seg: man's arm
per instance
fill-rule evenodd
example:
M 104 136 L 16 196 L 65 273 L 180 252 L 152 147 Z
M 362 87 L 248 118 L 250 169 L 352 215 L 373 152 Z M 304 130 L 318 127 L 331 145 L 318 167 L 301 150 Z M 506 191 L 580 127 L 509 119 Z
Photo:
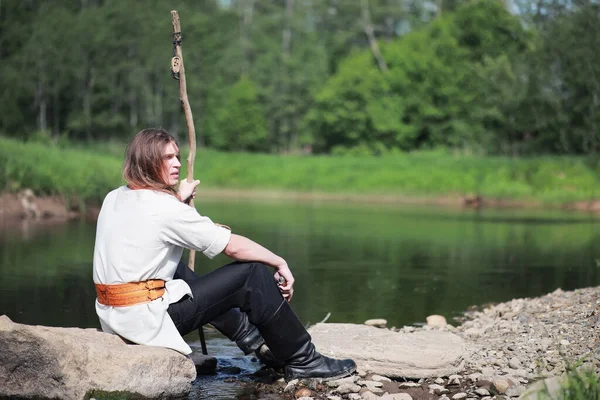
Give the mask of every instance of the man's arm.
M 294 278 L 285 260 L 259 244 L 241 235 L 231 234 L 229 242 L 223 251 L 224 254 L 233 259 L 239 261 L 252 261 L 261 262 L 276 269 L 275 277 L 276 281 L 280 276 L 285 279 L 286 283 L 278 285 L 285 299 L 290 301 L 293 295 L 293 290 Z

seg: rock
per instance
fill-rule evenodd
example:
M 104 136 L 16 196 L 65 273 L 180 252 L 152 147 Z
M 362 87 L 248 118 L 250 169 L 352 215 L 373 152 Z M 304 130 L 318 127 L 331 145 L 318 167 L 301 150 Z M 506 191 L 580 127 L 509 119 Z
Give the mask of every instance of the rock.
M 516 370 L 522 368 L 522 366 L 521 362 L 518 358 L 514 357 L 509 360 L 509 367 Z
M 438 315 L 431 315 L 426 318 L 427 324 L 428 326 L 435 327 L 442 327 L 447 325 L 447 322 L 444 316 Z
M 334 358 L 351 358 L 355 360 L 359 368 L 393 378 L 423 378 L 445 376 L 456 373 L 462 370 L 464 366 L 466 353 L 463 340 L 458 336 L 452 333 L 440 331 L 422 331 L 411 333 L 398 333 L 363 325 L 319 323 L 308 329 L 319 352 Z
M 201 375 L 204 374 L 211 374 L 215 373 L 217 366 L 217 359 L 214 357 L 202 354 L 201 352 L 195 352 L 190 355 L 190 357 L 195 366 L 197 373 Z
M 505 378 L 499 377 L 495 377 L 492 382 L 492 386 L 497 393 L 501 394 L 505 394 L 507 389 L 510 385 L 510 382 Z
M 327 386 L 332 387 L 337 387 L 345 383 L 353 383 L 356 381 L 356 377 L 354 376 L 350 376 L 348 377 L 347 377 L 335 380 L 329 381 L 326 382 Z
M 406 393 L 397 393 L 393 394 L 386 394 L 379 398 L 382 400 L 412 400 L 412 396 Z
M 157 347 L 134 345 L 127 344 L 117 336 L 101 332 L 95 329 L 63 328 L 24 325 L 13 322 L 4 314 L 0 319 L 0 397 L 82 399 L 87 396 L 94 397 L 94 390 L 109 392 L 124 392 L 134 396 L 141 396 L 153 398 L 164 397 L 183 397 L 190 391 L 192 382 L 196 376 L 196 369 L 193 362 L 187 357 L 173 350 Z
M 301 397 L 298 397 L 297 400 L 314 400 L 313 397 L 305 396 Z
M 468 394 L 461 392 L 452 396 L 452 400 L 457 400 L 464 399 L 468 396 L 466 395 Z
M 480 396 L 489 396 L 490 394 L 490 393 L 487 389 L 483 388 L 480 388 L 475 390 L 475 393 Z
M 383 383 L 375 381 L 359 381 L 356 383 L 363 386 L 367 386 L 370 390 L 371 387 L 378 388 L 382 387 L 383 385 Z
M 300 388 L 299 390 L 295 392 L 294 397 L 297 399 L 304 398 L 312 396 L 312 391 L 307 388 Z
M 362 396 L 357 393 L 352 393 L 348 394 L 348 399 L 353 400 L 361 400 L 362 398 Z M 340 400 L 342 400 L 342 398 L 340 397 L 337 398 Z M 335 397 L 337 397 L 336 395 Z
M 334 391 L 335 392 L 342 394 L 354 393 L 358 393 L 359 392 L 361 388 L 357 385 L 353 383 L 343 383 L 337 387 Z
M 368 326 L 371 326 L 379 328 L 386 328 L 387 324 L 387 320 L 383 319 L 370 319 L 364 322 L 364 324 Z
M 519 400 L 537 400 L 541 397 L 540 394 L 541 391 L 547 391 L 549 395 L 548 397 L 552 399 L 559 398 L 559 394 L 561 390 L 564 378 L 565 377 L 552 377 L 544 380 L 536 382 L 524 391 L 519 398 Z
M 442 385 L 443 385 L 445 381 L 443 381 L 445 380 L 441 378 L 437 378 L 437 380 L 436 378 L 434 382 L 437 384 Z
M 439 395 L 442 394 L 448 393 L 449 391 L 448 389 L 443 386 L 436 384 L 432 384 L 428 386 L 429 390 L 429 393 L 435 393 Z
M 512 386 L 508 388 L 505 393 L 509 396 L 512 397 L 517 397 L 524 393 L 526 389 L 525 388 L 524 386 Z
M 421 385 L 417 383 L 413 382 L 403 382 L 399 384 L 400 389 L 401 388 L 409 388 L 420 387 Z
M 391 379 L 384 376 L 376 375 L 377 374 L 373 375 L 372 374 L 371 379 L 372 381 L 381 382 L 391 382 Z
M 299 380 L 298 379 L 294 379 L 287 383 L 286 387 L 284 389 L 284 393 L 286 393 L 294 391 Z
M 361 394 L 361 398 L 364 400 L 376 400 L 380 399 L 380 397 L 369 391 L 366 391 Z

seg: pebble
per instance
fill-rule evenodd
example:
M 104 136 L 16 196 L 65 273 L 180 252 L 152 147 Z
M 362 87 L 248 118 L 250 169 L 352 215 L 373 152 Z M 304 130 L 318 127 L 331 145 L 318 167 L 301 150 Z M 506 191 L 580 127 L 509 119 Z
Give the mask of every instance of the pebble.
M 335 392 L 342 394 L 354 393 L 358 393 L 359 392 L 361 388 L 357 385 L 353 383 L 351 383 L 345 382 L 347 383 L 343 383 L 337 387 L 334 391 Z
M 445 317 L 440 315 L 431 315 L 426 318 L 427 326 L 434 327 L 443 327 L 447 325 L 447 322 Z
M 405 393 L 398 393 L 394 394 L 385 394 L 378 399 L 383 400 L 413 400 L 411 396 L 409 394 Z
M 312 395 L 312 391 L 306 388 L 302 388 L 297 391 L 296 392 L 294 396 L 297 399 L 302 398 L 309 397 Z
M 365 320 L 364 324 L 369 326 L 373 326 L 379 328 L 386 328 L 387 324 L 387 320 L 383 319 L 370 319 L 366 321 Z
M 383 385 L 383 383 L 375 381 L 364 381 L 360 380 L 362 381 L 357 381 L 357 384 L 364 386 L 366 386 L 369 388 L 373 387 L 378 388 L 382 387 Z
M 475 390 L 475 393 L 480 396 L 489 396 L 490 394 L 489 390 L 488 390 L 484 388 L 480 388 Z
M 379 375 L 372 375 L 371 378 L 372 381 L 381 382 L 391 382 L 391 379 L 387 377 Z
M 380 397 L 369 391 L 366 391 L 361 394 L 361 398 L 364 400 L 376 400 L 380 399 Z
M 510 385 L 510 382 L 505 378 L 497 377 L 493 379 L 492 385 L 496 391 L 500 394 L 504 394 Z
M 467 394 L 462 392 L 461 392 L 452 396 L 452 399 L 455 400 L 465 399 L 467 396 Z
M 420 387 L 421 385 L 417 383 L 413 382 L 403 382 L 399 384 L 400 389 L 401 388 L 407 388 Z
M 286 387 L 284 389 L 284 393 L 287 393 L 292 391 L 295 390 L 296 384 L 298 383 L 298 379 L 294 379 L 287 383 Z

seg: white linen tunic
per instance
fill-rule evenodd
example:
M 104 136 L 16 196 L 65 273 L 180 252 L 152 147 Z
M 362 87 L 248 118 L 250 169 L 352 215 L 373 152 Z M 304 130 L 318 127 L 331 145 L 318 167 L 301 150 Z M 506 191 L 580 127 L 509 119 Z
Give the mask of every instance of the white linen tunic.
M 150 279 L 166 280 L 165 295 L 148 303 L 119 307 L 101 305 L 96 298 L 95 306 L 103 331 L 116 334 L 135 343 L 171 348 L 185 354 L 192 352 L 177 330 L 167 311 L 169 304 L 177 302 L 186 295 L 192 295 L 189 285 L 182 279 L 172 279 L 185 247 L 202 252 L 211 259 L 223 251 L 230 239 L 230 231 L 214 224 L 209 218 L 199 215 L 195 209 L 181 202 L 173 195 L 151 190 L 132 190 L 124 186 L 110 192 L 105 198 L 98 219 L 93 264 L 93 283 L 114 284 L 144 281 Z

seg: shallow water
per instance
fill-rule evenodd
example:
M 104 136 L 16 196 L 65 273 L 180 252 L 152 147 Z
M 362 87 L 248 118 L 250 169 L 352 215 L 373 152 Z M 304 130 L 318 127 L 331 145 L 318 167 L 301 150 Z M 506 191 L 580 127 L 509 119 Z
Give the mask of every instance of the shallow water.
M 470 306 L 544 294 L 560 287 L 565 290 L 600 285 L 599 219 L 587 214 L 534 211 L 461 210 L 387 205 L 277 202 L 201 201 L 197 206 L 201 213 L 232 227 L 233 231 L 250 237 L 286 258 L 296 277 L 296 294 L 292 304 L 304 323 L 317 323 L 331 313 L 328 321 L 361 323 L 368 318 L 387 318 L 390 327 L 422 323 L 429 314 L 443 314 L 450 322 Z M 6 314 L 16 322 L 57 326 L 99 327 L 93 306 L 95 295 L 91 274 L 95 225 L 75 222 L 64 224 L 0 224 L 0 314 Z M 228 373 L 203 378 L 196 382 L 193 398 L 253 398 L 252 392 L 245 392 L 237 383 L 227 383 Z M 209 352 L 218 356 L 221 366 L 236 365 L 243 369 L 242 378 L 254 372 L 258 365 L 217 334 L 210 333 L 208 339 Z M 202 274 L 228 262 L 224 255 L 210 261 L 198 254 L 195 270 Z M 193 347 L 198 345 L 197 334 L 186 337 Z

